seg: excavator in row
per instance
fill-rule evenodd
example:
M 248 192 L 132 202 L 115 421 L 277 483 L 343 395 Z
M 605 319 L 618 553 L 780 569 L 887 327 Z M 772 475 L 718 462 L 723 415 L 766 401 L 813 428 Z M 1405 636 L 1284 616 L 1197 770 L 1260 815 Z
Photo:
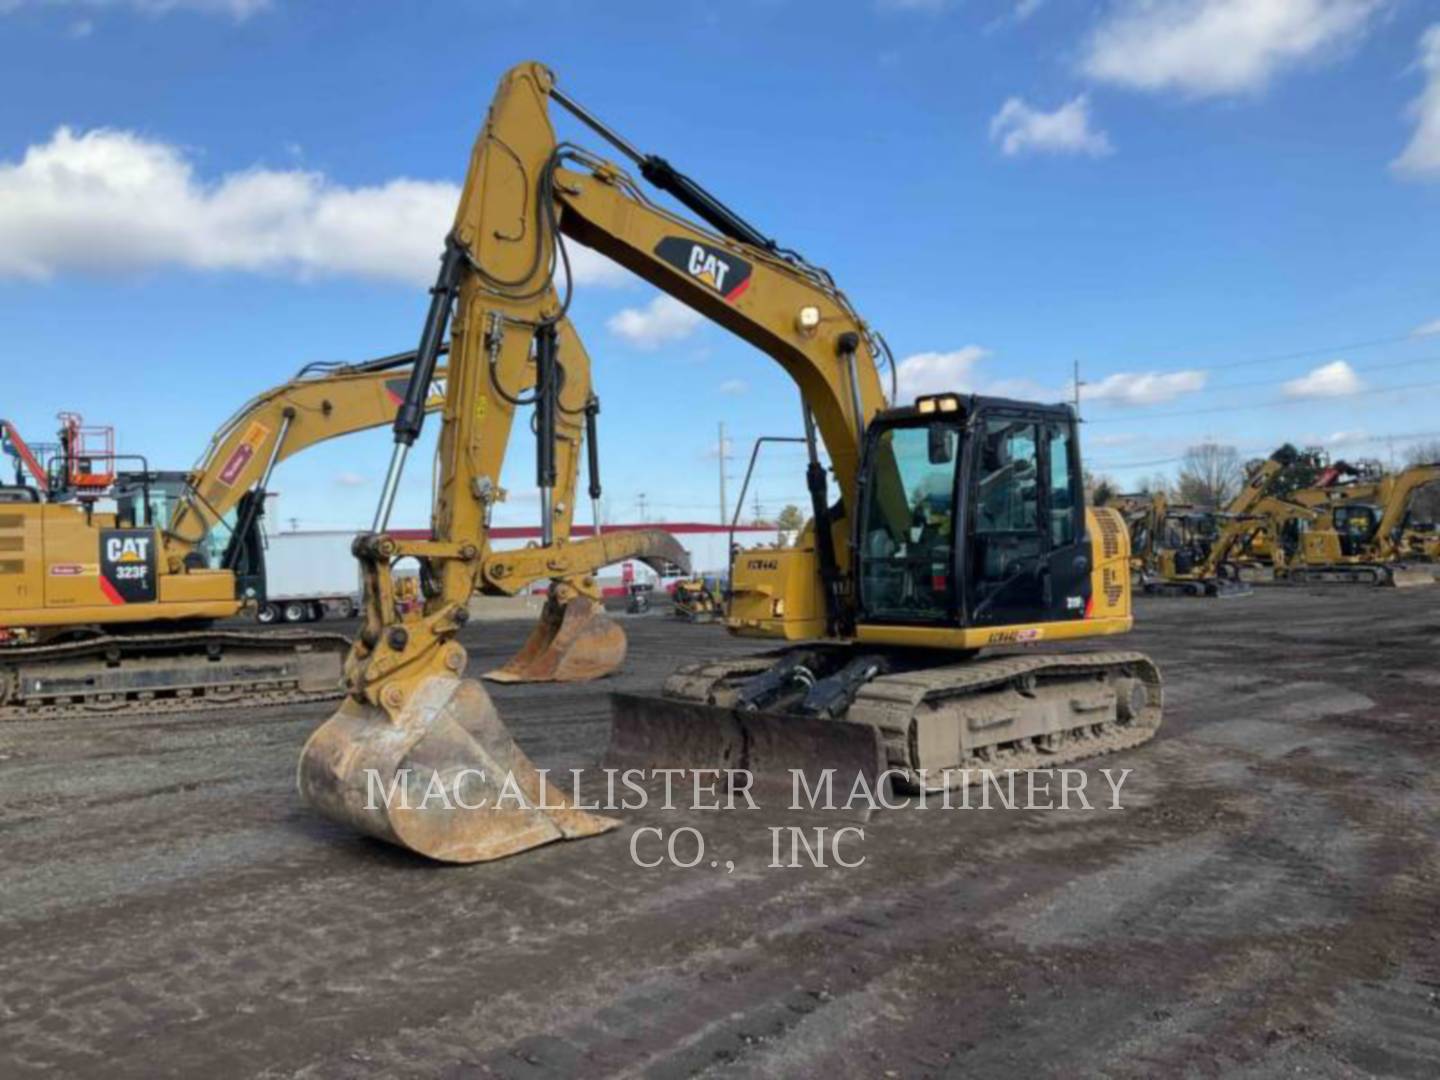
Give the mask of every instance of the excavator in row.
M 1168 503 L 1164 494 L 1122 495 L 1115 501 L 1130 530 L 1135 574 L 1146 592 L 1175 595 L 1228 596 L 1250 591 L 1242 575 L 1268 563 L 1275 582 L 1283 584 L 1358 583 L 1406 587 L 1432 584 L 1440 543 L 1434 524 L 1414 514 L 1420 493 L 1440 482 L 1440 465 L 1420 465 L 1392 474 L 1363 472 L 1341 463 L 1323 468 L 1314 451 L 1299 452 L 1287 444 L 1251 470 L 1243 488 L 1222 512 Z M 1302 465 L 1316 475 L 1316 483 L 1300 488 L 1286 482 Z
M 131 708 L 153 712 L 303 702 L 338 697 L 347 638 L 330 632 L 241 630 L 221 623 L 265 599 L 264 546 L 260 525 L 272 475 L 277 464 L 319 442 L 390 423 L 409 384 L 414 354 L 401 354 L 365 363 L 308 365 L 294 378 L 250 400 L 218 429 L 196 466 L 188 472 L 122 471 L 112 442 L 84 445 L 76 419 L 67 418 L 55 460 L 31 469 L 34 483 L 0 487 L 0 718 L 93 714 Z M 552 584 L 539 620 L 521 652 L 489 675 L 500 681 L 587 680 L 613 672 L 625 658 L 626 636 L 604 612 L 593 573 L 609 563 L 633 557 L 661 568 L 688 564 L 684 549 L 663 530 L 615 531 L 573 542 L 569 538 L 581 447 L 588 437 L 592 499 L 599 495 L 596 414 L 588 358 L 566 323 L 557 331 L 571 343 L 565 367 L 555 372 L 560 496 L 549 509 L 539 546 L 481 553 L 477 592 L 512 596 L 547 578 Z M 510 435 L 506 410 L 487 415 L 478 399 L 483 437 L 478 453 L 498 475 Z M 518 404 L 533 388 L 533 371 L 516 371 L 509 382 L 488 384 L 491 395 L 510 394 Z M 442 407 L 446 371 L 432 370 L 419 403 L 423 413 Z M 496 482 L 483 492 L 487 513 L 506 496 Z
M 1117 496 L 1114 505 L 1126 521 L 1132 549 L 1132 570 L 1140 586 L 1149 594 L 1218 597 L 1244 596 L 1251 592 L 1250 584 L 1242 579 L 1242 569 L 1258 561 L 1247 551 L 1270 522 L 1269 512 L 1284 506 L 1275 493 L 1283 476 L 1297 464 L 1301 454 L 1287 443 L 1249 468 L 1242 488 L 1221 511 L 1170 502 L 1164 492 Z
M 1440 490 L 1440 464 L 1421 464 L 1393 473 L 1361 477 L 1348 483 L 1329 483 L 1293 493 L 1288 498 L 1311 513 L 1297 513 L 1275 522 L 1272 531 L 1278 538 L 1275 564 L 1277 577 L 1296 583 L 1355 583 L 1410 587 L 1435 584 L 1440 554 L 1440 539 L 1433 513 L 1417 514 L 1417 505 L 1427 491 Z
M 535 365 L 541 499 L 554 489 L 555 369 L 567 353 L 560 332 L 571 298 L 570 243 L 593 249 L 769 357 L 795 382 L 807 448 L 810 519 L 793 547 L 744 551 L 734 564 L 727 629 L 770 646 L 751 656 L 685 665 L 655 694 L 611 694 L 610 766 L 639 769 L 722 769 L 789 786 L 792 767 L 819 783 L 818 770 L 839 769 L 839 781 L 938 791 L 980 775 L 962 770 L 1050 767 L 1126 750 L 1152 739 L 1162 720 L 1162 684 L 1158 667 L 1139 651 L 1043 649 L 1123 634 L 1133 627 L 1127 531 L 1116 511 L 1085 506 L 1077 422 L 1071 407 L 952 392 L 897 402 L 891 352 L 826 270 L 762 232 L 661 157 L 643 153 L 561 90 L 547 67 L 525 62 L 504 76 L 473 149 L 452 230 L 446 237 L 373 526 L 355 542 L 364 582 L 363 621 L 345 664 L 346 698 L 303 747 L 296 776 L 303 799 L 325 817 L 441 862 L 480 862 L 607 831 L 619 822 L 560 795 L 518 747 L 480 682 L 466 677 L 466 602 L 482 575 L 491 473 L 476 454 L 483 410 L 506 407 L 487 396 L 487 385 Z M 430 536 L 418 540 L 390 532 L 391 511 L 424 420 L 425 393 L 448 330 L 451 343 Z M 688 215 L 655 201 L 620 165 L 556 136 L 548 111 L 553 103 L 606 142 Z M 400 615 L 392 602 L 397 561 L 419 560 L 424 597 L 420 610 Z

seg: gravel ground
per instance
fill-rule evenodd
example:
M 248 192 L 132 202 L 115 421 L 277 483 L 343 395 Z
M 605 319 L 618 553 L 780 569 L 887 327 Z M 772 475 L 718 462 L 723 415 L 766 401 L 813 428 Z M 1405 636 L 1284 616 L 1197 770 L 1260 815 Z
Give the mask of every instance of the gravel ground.
M 1155 742 L 1087 769 L 1092 810 L 881 810 L 834 852 L 858 867 L 771 868 L 771 814 L 633 811 L 613 833 L 481 867 L 441 868 L 347 833 L 309 813 L 292 790 L 298 748 L 329 707 L 11 724 L 0 730 L 0 1075 L 195 1076 L 906 1076 L 997 1074 L 1435 1076 L 1440 1051 L 1440 591 L 1264 589 L 1245 600 L 1139 600 L 1140 629 L 1122 644 L 1151 652 L 1167 677 L 1167 720 Z M 658 613 L 625 620 L 632 647 L 625 674 L 600 685 L 498 688 L 493 694 L 518 740 L 542 766 L 593 764 L 605 746 L 608 689 L 651 691 L 677 662 L 754 648 Z M 707 852 L 695 868 L 635 866 L 629 848 L 639 826 L 698 828 Z M 500 622 L 466 629 L 475 671 L 517 648 L 527 626 Z M 1101 769 L 1129 770 L 1115 811 Z M 665 848 L 643 833 L 637 850 L 651 859 Z M 825 814 L 824 827 L 856 823 Z

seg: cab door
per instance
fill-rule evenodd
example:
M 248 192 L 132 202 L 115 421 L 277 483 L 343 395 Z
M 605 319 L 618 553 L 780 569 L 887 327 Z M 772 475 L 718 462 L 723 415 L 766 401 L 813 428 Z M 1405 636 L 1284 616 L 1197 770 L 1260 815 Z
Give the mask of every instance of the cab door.
M 969 447 L 968 480 L 967 611 L 972 625 L 1012 625 L 1083 618 L 1088 595 L 1090 559 L 1083 527 L 1083 495 L 1070 417 L 1054 411 L 986 410 L 975 420 Z

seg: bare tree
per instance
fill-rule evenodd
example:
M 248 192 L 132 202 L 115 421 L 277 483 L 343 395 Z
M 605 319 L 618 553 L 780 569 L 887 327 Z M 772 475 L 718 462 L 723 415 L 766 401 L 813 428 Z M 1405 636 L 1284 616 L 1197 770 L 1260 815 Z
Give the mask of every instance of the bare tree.
M 1406 449 L 1404 456 L 1404 461 L 1407 466 L 1411 466 L 1440 463 L 1440 440 L 1431 440 L 1413 444 Z
M 1181 462 L 1177 493 L 1181 501 L 1205 508 L 1217 509 L 1225 506 L 1238 494 L 1244 482 L 1244 470 L 1240 456 L 1235 447 L 1208 442 L 1189 447 Z
M 1140 479 L 1137 489 L 1138 493 L 1147 495 L 1160 494 L 1168 497 L 1171 493 L 1169 480 L 1164 474 L 1156 472 L 1152 476 Z
M 1118 486 L 1112 478 L 1104 474 L 1095 474 L 1086 468 L 1083 472 L 1083 485 L 1085 498 L 1088 504 L 1094 506 L 1103 506 L 1115 498 L 1118 493 Z

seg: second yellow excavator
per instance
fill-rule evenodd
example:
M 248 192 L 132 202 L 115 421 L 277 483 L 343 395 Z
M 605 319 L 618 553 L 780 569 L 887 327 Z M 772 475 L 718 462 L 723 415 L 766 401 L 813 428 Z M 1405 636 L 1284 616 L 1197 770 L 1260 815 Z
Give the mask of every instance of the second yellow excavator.
M 194 469 L 186 473 L 121 472 L 113 449 L 87 454 L 69 425 L 53 483 L 0 488 L 0 551 L 13 554 L 0 560 L 0 719 L 117 711 L 239 707 L 315 700 L 338 696 L 343 636 L 305 631 L 257 631 L 216 624 L 265 599 L 264 546 L 259 525 L 271 476 L 278 463 L 320 442 L 391 422 L 410 380 L 413 353 L 362 363 L 309 365 L 294 378 L 253 398 L 219 429 Z M 541 546 L 483 553 L 477 592 L 511 596 L 539 581 L 551 579 L 550 597 L 523 651 L 491 675 L 503 681 L 585 680 L 608 674 L 623 662 L 627 645 L 621 628 L 603 613 L 593 572 L 615 561 L 634 557 L 661 567 L 687 562 L 680 544 L 661 529 L 617 532 L 569 542 L 580 447 L 588 426 L 592 493 L 598 498 L 598 459 L 588 358 L 576 339 L 564 371 L 559 445 L 563 498 L 554 503 Z M 498 471 L 509 437 L 509 419 L 498 412 L 485 422 L 485 453 Z M 438 409 L 444 399 L 445 370 L 435 370 L 423 392 L 422 411 Z M 533 372 L 517 372 L 514 394 L 533 387 Z M 66 478 L 79 476 L 98 482 L 77 492 Z M 488 507 L 505 497 L 497 485 L 487 491 Z
M 541 490 L 555 483 L 546 448 L 554 438 L 554 369 L 563 352 L 556 328 L 569 306 L 555 284 L 568 278 L 566 240 L 589 246 L 759 350 L 794 379 L 806 431 L 812 519 L 794 547 L 745 551 L 732 570 L 731 632 L 786 643 L 780 651 L 683 667 L 657 695 L 612 695 L 611 763 L 637 768 L 719 768 L 767 778 L 838 768 L 841 782 L 932 789 L 965 783 L 968 770 L 1047 767 L 1134 747 L 1153 737 L 1161 722 L 1161 675 L 1146 655 L 1128 651 L 1037 651 L 1036 646 L 1121 634 L 1132 628 L 1127 535 L 1118 513 L 1085 507 L 1077 424 L 1071 408 L 956 393 L 930 394 L 905 404 L 887 402 L 880 374 L 889 350 L 824 270 L 768 238 L 663 159 L 641 153 L 557 88 L 548 69 L 530 62 L 505 75 L 475 146 L 395 431 L 396 446 L 372 531 L 355 543 L 366 583 L 364 621 L 346 664 L 347 698 L 305 745 L 297 770 L 300 793 L 321 814 L 440 861 L 477 862 L 604 831 L 618 823 L 548 792 L 478 682 L 465 678 L 466 652 L 458 640 L 486 538 L 485 473 L 473 456 L 490 375 L 536 362 Z M 409 448 L 420 434 L 424 391 L 448 325 L 453 333 L 431 536 L 413 541 L 386 531 Z M 554 101 L 636 163 L 645 179 L 705 221 L 704 226 L 656 204 L 616 165 L 555 137 L 547 111 Z M 428 584 L 422 612 L 396 613 L 392 564 L 401 555 L 420 559 Z M 824 440 L 837 498 L 819 454 Z

